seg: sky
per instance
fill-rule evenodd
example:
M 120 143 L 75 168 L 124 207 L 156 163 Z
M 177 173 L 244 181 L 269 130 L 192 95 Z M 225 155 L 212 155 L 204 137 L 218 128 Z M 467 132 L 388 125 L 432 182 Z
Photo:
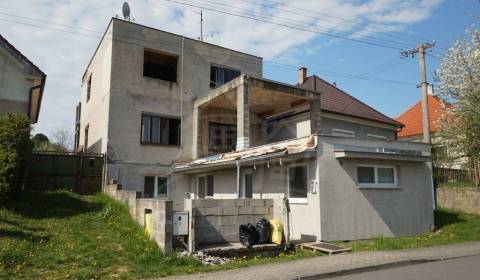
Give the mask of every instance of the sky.
M 199 10 L 203 11 L 204 41 L 264 57 L 263 73 L 265 78 L 291 83 L 297 83 L 297 69 L 302 66 L 307 67 L 309 75 L 315 74 L 331 83 L 336 82 L 338 87 L 388 116 L 396 117 L 420 99 L 418 58 L 400 58 L 400 50 L 413 48 L 420 43 L 436 41 L 436 45 L 427 56 L 428 82 L 435 83 L 432 72 L 439 67 L 443 53 L 457 40 L 468 36 L 467 29 L 478 23 L 480 16 L 480 2 L 472 0 L 262 0 L 130 0 L 131 16 L 137 23 L 198 39 L 200 32 L 200 21 Z M 34 127 L 34 133 L 43 133 L 50 137 L 56 129 L 67 129 L 73 132 L 76 106 L 80 99 L 81 78 L 111 17 L 121 16 L 122 0 L 1 0 L 0 5 L 0 33 L 47 74 L 47 79 L 39 121 Z

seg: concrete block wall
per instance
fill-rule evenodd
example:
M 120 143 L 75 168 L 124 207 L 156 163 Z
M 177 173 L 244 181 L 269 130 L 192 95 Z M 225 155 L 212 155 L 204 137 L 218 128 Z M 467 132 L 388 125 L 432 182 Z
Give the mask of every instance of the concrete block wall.
M 152 239 L 154 239 L 166 256 L 172 253 L 172 234 L 173 230 L 172 225 L 172 215 L 173 203 L 174 202 L 160 199 L 149 199 L 141 198 L 141 192 L 124 190 L 118 189 L 122 187 L 116 184 L 112 185 L 108 185 L 104 187 L 104 192 L 109 196 L 128 205 L 130 214 L 135 221 L 145 228 L 145 214 L 147 209 L 151 211 L 153 220 Z
M 196 248 L 206 245 L 235 242 L 239 242 L 238 229 L 241 224 L 256 223 L 262 218 L 270 219 L 274 217 L 278 217 L 284 211 L 279 206 L 275 207 L 273 199 L 203 199 L 199 200 L 186 200 L 186 209 L 190 214 L 190 227 L 189 246 L 190 251 L 195 251 Z
M 451 187 L 444 187 L 442 188 L 436 188 L 436 199 L 438 207 L 451 209 L 461 211 L 467 213 L 473 214 L 480 215 L 480 187 L 457 187 L 459 188 Z

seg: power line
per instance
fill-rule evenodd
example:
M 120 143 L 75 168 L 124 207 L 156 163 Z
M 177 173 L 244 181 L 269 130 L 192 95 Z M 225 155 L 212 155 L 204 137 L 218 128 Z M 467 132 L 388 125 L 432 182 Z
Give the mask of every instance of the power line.
M 103 38 L 100 34 L 96 35 L 69 30 L 30 23 L 18 21 L 10 19 L 0 18 L 0 21 L 9 22 L 33 27 L 41 29 L 44 29 L 61 32 L 79 36 L 84 36 L 99 39 Z M 309 69 L 317 70 L 317 71 L 331 76 L 335 76 L 353 79 L 360 78 L 358 77 L 364 74 L 355 74 L 339 72 L 312 67 Z M 120 39 L 114 39 L 106 37 L 105 39 L 144 47 L 144 45 L 136 42 L 136 38 L 132 36 L 116 36 Z M 374 82 L 391 83 L 410 85 L 417 85 L 414 83 L 407 82 L 403 81 L 382 79 L 371 79 L 363 78 L 361 79 Z M 264 61 L 265 64 L 270 64 L 274 67 L 279 68 L 283 68 L 280 66 L 287 66 L 288 68 L 297 70 L 300 66 L 296 65 L 280 63 L 272 61 Z M 25 18 L 30 20 L 42 22 L 60 26 L 64 26 L 70 28 L 77 28 L 74 26 L 61 24 L 49 21 L 18 16 L 20 18 Z M 200 55 L 208 57 L 215 57 L 206 53 L 202 53 L 198 51 L 192 52 L 186 50 L 184 53 Z M 241 59 L 230 58 L 230 60 L 246 63 L 246 59 Z M 163 45 L 171 47 L 177 47 L 173 44 L 164 42 Z M 92 30 L 88 30 L 97 33 L 101 33 L 100 31 Z
M 287 4 L 284 2 L 272 0 L 266 0 L 267 2 L 274 3 L 277 5 L 283 6 L 285 7 L 289 7 L 293 9 L 302 11 L 322 16 L 339 20 L 341 22 L 346 22 L 352 24 L 354 24 L 354 26 L 362 26 L 369 27 L 369 25 L 363 23 L 357 20 L 349 19 L 318 12 Z M 431 39 L 419 36 L 407 34 L 402 32 L 389 30 L 390 29 L 379 27 L 371 27 L 371 28 L 385 32 L 394 33 L 398 34 L 400 36 L 407 38 L 411 38 L 416 40 L 415 43 L 419 40 L 426 41 L 431 41 Z M 239 0 L 241 1 L 248 2 L 247 0 Z M 257 2 L 251 1 L 249 2 L 251 3 L 255 3 Z M 446 45 L 443 46 L 447 47 Z
M 229 6 L 227 11 L 231 11 L 233 9 L 239 11 L 244 15 L 259 18 L 263 20 L 267 20 L 278 19 L 282 20 L 282 23 L 286 22 L 292 24 L 296 27 L 306 28 L 311 29 L 313 24 L 303 21 L 293 20 L 290 18 L 278 16 L 275 16 L 271 13 L 261 13 L 270 17 L 269 18 L 257 15 L 249 10 L 233 6 Z M 356 32 L 348 32 L 330 31 L 332 28 L 321 27 L 315 26 L 314 30 L 321 32 L 345 36 L 355 36 Z M 395 45 L 402 44 L 406 44 L 406 43 L 395 41 L 383 39 L 373 38 L 369 38 L 370 42 L 374 42 L 382 44 L 391 44 Z M 225 10 L 225 4 L 213 1 L 203 0 L 198 0 L 208 4 L 200 4 L 205 5 L 212 7 L 215 9 L 222 8 L 222 10 Z M 334 22 L 316 17 L 305 15 L 306 16 L 317 20 L 321 20 L 329 22 Z M 201 5 L 197 2 L 190 1 L 190 3 Z M 290 13 L 292 12 L 289 10 L 281 9 Z M 252 2 L 244 0 L 240 0 L 245 2 L 250 3 Z M 278 9 L 278 8 L 271 6 L 272 9 Z M 408 45 L 412 44 L 408 41 Z
M 292 29 L 304 31 L 323 35 L 331 37 L 340 39 L 344 39 L 360 43 L 376 46 L 397 50 L 402 50 L 403 48 L 396 46 L 389 45 L 380 43 L 372 42 L 360 39 L 343 36 L 332 32 L 323 32 L 315 30 L 300 27 L 264 19 L 253 16 L 240 14 L 235 13 L 221 10 L 214 8 L 206 7 L 201 5 L 188 3 L 174 0 L 166 0 L 164 1 L 175 3 L 182 5 L 203 9 L 215 12 L 239 17 L 272 24 Z

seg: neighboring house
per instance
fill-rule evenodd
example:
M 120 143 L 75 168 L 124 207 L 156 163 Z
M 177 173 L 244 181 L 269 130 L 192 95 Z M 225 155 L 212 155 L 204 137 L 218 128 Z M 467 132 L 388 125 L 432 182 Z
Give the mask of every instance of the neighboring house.
M 0 34 L 0 117 L 9 112 L 20 112 L 26 114 L 32 123 L 36 123 L 38 120 L 46 77 L 44 73 L 26 57 L 3 37 Z
M 77 149 L 107 154 L 106 177 L 109 182 L 116 181 L 126 190 L 140 191 L 144 197 L 173 200 L 173 211 L 186 210 L 188 199 L 200 200 L 288 198 L 290 206 L 290 221 L 286 226 L 292 239 L 345 240 L 368 238 L 376 236 L 414 235 L 428 231 L 433 224 L 430 153 L 429 145 L 396 141 L 396 132 L 402 125 L 315 76 L 307 77 L 306 69 L 301 68 L 299 85 L 291 85 L 262 78 L 262 58 L 114 18 L 111 22 L 83 76 L 81 102 L 77 110 Z M 238 227 L 228 228 L 230 238 L 238 238 Z M 206 229 L 223 227 L 215 222 Z M 213 209 L 220 216 L 221 209 Z
M 398 133 L 398 139 L 401 141 L 414 141 L 419 142 L 423 141 L 423 124 L 422 101 L 420 100 L 398 117 L 395 119 L 405 125 Z M 450 104 L 444 101 L 439 97 L 434 95 L 429 87 L 428 101 L 429 125 L 432 143 L 436 139 L 436 135 L 434 135 L 441 130 L 440 124 L 441 118 Z
M 455 155 L 447 146 L 443 138 L 440 134 L 441 130 L 441 119 L 447 111 L 451 104 L 434 95 L 431 87 L 429 87 L 428 102 L 430 136 L 430 138 L 432 145 L 433 156 L 437 158 L 436 165 L 439 167 L 460 169 L 462 164 L 466 163 L 468 160 L 460 155 Z M 421 99 L 398 117 L 395 119 L 405 125 L 398 133 L 398 141 L 423 142 L 423 116 Z

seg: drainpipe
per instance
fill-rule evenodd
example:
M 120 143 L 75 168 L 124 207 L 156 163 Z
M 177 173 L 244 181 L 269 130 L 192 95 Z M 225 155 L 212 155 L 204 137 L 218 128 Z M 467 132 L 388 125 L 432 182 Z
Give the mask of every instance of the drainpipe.
M 240 162 L 238 161 L 236 162 L 237 172 L 237 185 L 236 189 L 237 195 L 237 199 L 241 198 L 240 197 Z

